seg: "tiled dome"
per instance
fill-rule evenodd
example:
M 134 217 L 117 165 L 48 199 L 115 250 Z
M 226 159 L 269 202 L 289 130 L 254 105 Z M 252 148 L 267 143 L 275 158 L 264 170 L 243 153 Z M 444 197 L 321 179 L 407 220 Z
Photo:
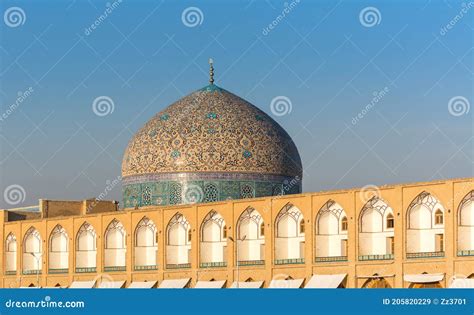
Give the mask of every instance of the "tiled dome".
M 221 183 L 214 183 L 220 196 L 216 199 L 243 198 L 241 181 L 252 181 L 252 196 L 268 195 L 274 193 L 274 189 L 267 185 L 264 192 L 257 192 L 257 182 L 282 183 L 296 177 L 300 180 L 302 175 L 301 160 L 295 145 L 290 137 L 281 126 L 265 113 L 245 100 L 213 84 L 211 84 L 177 101 L 157 114 L 136 133 L 129 143 L 124 155 L 122 166 L 122 174 L 124 185 L 124 203 L 129 206 L 149 204 L 187 203 L 179 195 L 173 200 L 170 181 L 179 184 L 181 193 L 191 181 L 200 187 L 198 193 L 205 200 L 205 182 L 222 181 L 235 182 L 224 187 L 218 187 Z M 165 184 L 160 187 L 148 187 L 146 199 L 143 203 L 143 190 L 154 183 Z

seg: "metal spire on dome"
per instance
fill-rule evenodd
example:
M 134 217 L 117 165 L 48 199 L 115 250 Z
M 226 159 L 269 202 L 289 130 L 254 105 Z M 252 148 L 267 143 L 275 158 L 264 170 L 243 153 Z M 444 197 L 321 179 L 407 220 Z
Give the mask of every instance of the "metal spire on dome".
M 211 58 L 209 58 L 209 62 L 210 68 L 209 73 L 210 77 L 209 82 L 211 85 L 214 83 L 214 74 L 213 59 Z

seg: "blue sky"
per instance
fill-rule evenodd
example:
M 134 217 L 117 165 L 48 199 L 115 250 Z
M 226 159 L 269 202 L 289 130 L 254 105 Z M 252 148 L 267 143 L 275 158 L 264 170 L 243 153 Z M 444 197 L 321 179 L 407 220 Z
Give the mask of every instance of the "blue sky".
M 179 98 L 207 84 L 208 58 L 214 58 L 216 84 L 243 97 L 269 114 L 285 128 L 297 144 L 304 166 L 303 191 L 312 191 L 473 176 L 473 109 L 469 110 L 473 100 L 473 8 L 457 1 L 288 1 L 284 17 L 285 1 L 115 1 L 5 1 L 1 2 L 0 51 L 1 61 L 0 84 L 1 109 L 0 162 L 0 209 L 35 204 L 39 198 L 64 199 L 82 199 L 97 196 L 119 175 L 122 155 L 131 136 L 154 114 Z M 93 101 L 102 95 L 113 100 L 114 111 L 102 116 L 96 115 L 92 109 Z M 272 113 L 270 103 L 277 96 L 285 96 L 291 101 L 291 110 L 283 115 Z M 11 185 L 19 185 L 23 190 L 19 199 L 14 201 L 6 196 Z M 183 19 L 183 14 L 190 7 L 197 7 L 197 21 Z M 108 195 L 108 199 L 121 200 L 121 187 L 117 184 Z M 6 13 L 12 7 L 21 9 L 19 22 Z M 28 89 L 33 91 L 13 109 L 9 109 Z M 374 103 L 374 94 L 385 89 L 386 93 Z M 110 12 L 103 18 L 108 4 Z M 354 122 L 359 113 L 363 117 Z M 274 28 L 265 30 L 272 23 Z

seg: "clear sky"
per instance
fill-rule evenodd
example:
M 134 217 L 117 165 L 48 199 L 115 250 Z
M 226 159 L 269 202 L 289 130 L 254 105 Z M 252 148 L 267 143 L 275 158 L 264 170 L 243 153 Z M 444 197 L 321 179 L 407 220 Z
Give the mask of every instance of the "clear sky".
M 0 209 L 36 204 L 39 198 L 64 199 L 81 199 L 93 197 L 107 191 L 107 199 L 121 200 L 121 185 L 110 185 L 120 174 L 122 154 L 131 136 L 154 114 L 181 97 L 207 84 L 208 58 L 214 58 L 216 84 L 246 99 L 266 112 L 282 125 L 294 139 L 302 158 L 304 170 L 303 191 L 312 191 L 473 176 L 473 76 L 473 57 L 474 3 L 451 1 L 239 1 L 33 1 L 12 1 L 1 1 L 0 52 L 1 59 L 0 84 L 1 109 L 0 162 Z M 93 108 L 94 100 L 103 95 L 111 99 L 114 107 Z M 276 98 L 283 101 L 282 106 L 271 110 L 271 102 Z

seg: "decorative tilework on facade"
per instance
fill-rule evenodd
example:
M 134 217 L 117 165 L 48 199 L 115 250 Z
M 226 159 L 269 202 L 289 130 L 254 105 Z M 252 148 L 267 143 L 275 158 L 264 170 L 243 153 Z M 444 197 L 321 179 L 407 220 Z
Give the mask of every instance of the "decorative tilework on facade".
M 139 130 L 129 143 L 124 155 L 122 167 L 124 206 L 129 207 L 149 205 L 163 205 L 247 198 L 296 193 L 301 192 L 301 181 L 302 173 L 301 160 L 296 147 L 292 140 L 282 127 L 269 116 L 245 100 L 215 85 L 211 84 L 179 100 L 157 114 Z M 288 184 L 296 179 L 297 183 Z M 188 195 L 191 188 L 191 197 Z

